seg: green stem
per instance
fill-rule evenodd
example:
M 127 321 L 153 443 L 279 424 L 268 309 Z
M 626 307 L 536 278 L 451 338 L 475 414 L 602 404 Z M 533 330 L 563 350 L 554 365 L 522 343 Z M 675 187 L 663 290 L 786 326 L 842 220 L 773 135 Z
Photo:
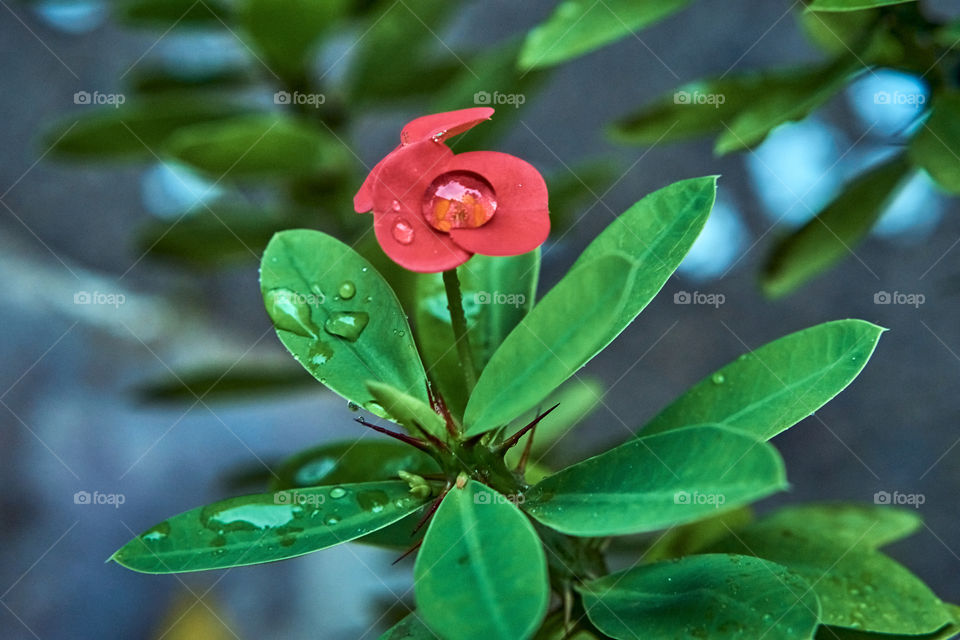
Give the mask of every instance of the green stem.
M 467 328 L 466 318 L 463 309 L 461 288 L 459 279 L 455 268 L 443 272 L 443 278 L 455 341 L 468 395 L 472 392 L 476 382 L 476 371 L 474 366 Z

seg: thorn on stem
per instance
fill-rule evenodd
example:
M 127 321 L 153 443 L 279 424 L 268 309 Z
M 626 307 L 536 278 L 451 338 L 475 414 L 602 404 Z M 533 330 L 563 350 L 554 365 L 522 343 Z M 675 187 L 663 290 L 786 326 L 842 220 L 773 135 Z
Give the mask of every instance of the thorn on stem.
M 356 417 L 355 421 L 380 433 L 387 435 L 407 444 L 415 447 L 430 454 L 431 450 L 425 441 L 419 439 L 405 434 L 399 433 L 371 423 L 362 417 Z
M 500 453 L 504 453 L 517 444 L 522 437 L 529 431 L 535 427 L 543 419 L 559 406 L 559 402 L 545 412 L 541 414 L 540 413 L 529 423 L 516 432 L 515 434 L 501 444 L 499 448 Z

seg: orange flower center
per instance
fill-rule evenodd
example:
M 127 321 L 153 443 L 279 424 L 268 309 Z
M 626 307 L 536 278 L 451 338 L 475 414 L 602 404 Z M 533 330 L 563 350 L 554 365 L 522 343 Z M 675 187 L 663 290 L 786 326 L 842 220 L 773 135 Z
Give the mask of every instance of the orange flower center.
M 477 174 L 465 171 L 456 171 L 442 174 L 426 190 L 423 208 L 423 214 L 428 223 L 439 231 L 447 232 L 455 228 L 477 228 L 489 221 L 496 211 L 497 205 L 493 188 L 487 181 Z

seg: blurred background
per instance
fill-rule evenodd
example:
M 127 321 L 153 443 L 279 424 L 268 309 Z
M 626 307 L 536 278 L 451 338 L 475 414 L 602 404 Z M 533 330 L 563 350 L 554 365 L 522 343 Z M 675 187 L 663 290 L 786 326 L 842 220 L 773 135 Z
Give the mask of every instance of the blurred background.
M 735 70 L 805 62 L 822 57 L 799 29 L 789 2 L 704 0 L 639 34 L 548 71 L 524 73 L 513 67 L 520 39 L 555 8 L 553 2 L 465 2 L 437 10 L 435 2 L 361 2 L 309 49 L 304 66 L 286 65 L 284 47 L 299 47 L 296 32 L 271 41 L 268 18 L 255 14 L 239 28 L 228 4 L 133 2 L 121 10 L 105 0 L 0 1 L 0 48 L 6 61 L 0 94 L 0 324 L 0 446 L 2 452 L 0 624 L 3 638 L 375 638 L 412 603 L 409 560 L 390 566 L 397 553 L 351 544 L 285 562 L 197 575 L 146 576 L 103 561 L 135 534 L 175 513 L 253 488 L 243 484 L 294 451 L 335 438 L 364 437 L 343 400 L 326 391 L 285 354 L 263 310 L 257 278 L 258 251 L 274 228 L 312 226 L 359 238 L 371 219 L 352 215 L 348 202 L 369 167 L 394 146 L 406 120 L 436 110 L 475 106 L 476 92 L 506 96 L 493 119 L 457 145 L 494 148 L 521 156 L 542 170 L 552 187 L 558 224 L 543 254 L 542 294 L 609 221 L 646 193 L 682 178 L 721 173 L 719 201 L 703 235 L 678 273 L 628 331 L 587 369 L 610 388 L 601 406 L 557 447 L 560 461 L 569 463 L 621 441 L 687 387 L 733 358 L 776 337 L 830 319 L 856 316 L 890 328 L 863 374 L 838 398 L 775 441 L 786 458 L 792 490 L 759 506 L 805 500 L 873 501 L 877 492 L 921 495 L 925 529 L 891 551 L 947 600 L 960 601 L 960 538 L 955 521 L 960 478 L 960 220 L 958 206 L 918 173 L 890 204 L 870 238 L 840 265 L 788 297 L 770 302 L 756 286 L 763 259 L 783 230 L 806 223 L 856 173 L 887 155 L 920 114 L 917 104 L 877 104 L 877 92 L 924 95 L 926 84 L 914 75 L 882 70 L 862 76 L 809 118 L 779 127 L 755 151 L 716 158 L 707 140 L 642 148 L 614 145 L 603 133 L 608 123 L 688 80 Z M 318 171 L 268 154 L 243 160 L 241 180 L 205 147 L 216 135 L 194 111 L 228 104 L 313 119 L 326 163 Z M 170 121 L 182 116 L 196 128 L 160 145 L 161 124 L 94 120 L 120 103 L 120 110 L 143 104 Z M 945 1 L 923 3 L 929 13 L 956 19 L 957 6 Z M 322 105 L 277 98 L 276 91 L 322 96 Z M 297 177 L 269 175 L 277 165 Z

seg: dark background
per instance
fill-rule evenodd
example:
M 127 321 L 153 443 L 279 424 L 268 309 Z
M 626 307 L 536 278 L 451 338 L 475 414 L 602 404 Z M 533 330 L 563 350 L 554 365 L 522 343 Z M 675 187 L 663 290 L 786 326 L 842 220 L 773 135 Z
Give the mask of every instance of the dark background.
M 26 5 L 0 3 L 0 48 L 5 62 L 0 80 L 0 336 L 0 468 L 4 489 L 0 494 L 0 635 L 6 638 L 160 638 L 174 600 L 201 594 L 228 626 L 224 638 L 376 638 L 383 626 L 373 626 L 385 603 L 411 599 L 408 562 L 390 568 L 394 554 L 350 544 L 288 562 L 200 575 L 151 577 L 103 561 L 136 533 L 167 516 L 226 495 L 220 476 L 229 468 L 271 460 L 323 440 L 358 433 L 344 402 L 321 387 L 269 401 L 142 406 L 129 393 L 135 385 L 199 362 L 274 362 L 285 357 L 261 306 L 255 264 L 204 276 L 141 258 L 132 237 L 149 215 L 143 206 L 145 169 L 89 167 L 51 163 L 36 142 L 38 127 L 76 111 L 74 91 L 118 91 L 118 77 L 145 55 L 158 55 L 167 44 L 154 33 L 123 31 L 94 16 L 81 32 L 69 33 Z M 698 248 L 701 264 L 670 280 L 656 301 L 588 370 L 613 386 L 601 409 L 559 447 L 569 461 L 618 442 L 691 384 L 748 349 L 795 330 L 834 318 L 859 317 L 890 328 L 863 374 L 838 399 L 775 440 L 786 459 L 793 490 L 773 502 L 844 499 L 871 502 L 877 490 L 923 495 L 924 530 L 891 550 L 948 600 L 960 601 L 960 537 L 955 526 L 960 456 L 960 329 L 958 307 L 960 222 L 957 204 L 920 185 L 890 233 L 870 239 L 840 266 L 784 300 L 768 302 L 755 287 L 758 270 L 777 233 L 770 229 L 783 212 L 768 210 L 763 200 L 773 192 L 835 190 L 854 164 L 890 145 L 857 110 L 854 92 L 839 97 L 798 128 L 779 133 L 757 153 L 714 158 L 709 140 L 644 149 L 613 146 L 602 135 L 604 125 L 643 102 L 699 76 L 817 58 L 784 2 L 704 0 L 659 25 L 558 69 L 542 92 L 530 96 L 504 148 L 545 169 L 564 170 L 583 158 L 611 155 L 627 172 L 561 240 L 545 247 L 543 288 L 555 282 L 582 247 L 616 215 L 645 194 L 680 178 L 719 173 L 725 222 Z M 469 49 L 517 35 L 548 15 L 552 2 L 466 2 L 443 40 Z M 385 108 L 357 121 L 358 154 L 371 165 L 415 107 L 398 112 Z M 121 307 L 73 304 L 77 291 L 124 293 Z M 722 293 L 721 307 L 673 304 L 676 291 Z M 924 294 L 922 306 L 875 305 L 877 291 Z M 73 504 L 76 491 L 123 494 L 123 506 Z M 798 204 L 801 220 L 819 203 Z M 957 10 L 942 2 L 927 5 L 934 11 Z M 777 175 L 758 178 L 757 162 Z

